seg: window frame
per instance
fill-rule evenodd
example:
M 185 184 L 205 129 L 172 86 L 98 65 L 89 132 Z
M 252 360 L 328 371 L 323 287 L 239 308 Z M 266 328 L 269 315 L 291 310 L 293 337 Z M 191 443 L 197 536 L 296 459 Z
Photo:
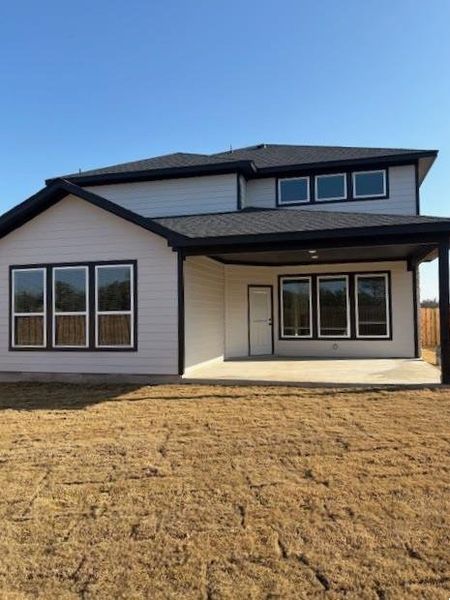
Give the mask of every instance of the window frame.
M 111 261 L 87 261 L 51 263 L 9 265 L 9 322 L 8 351 L 78 352 L 138 352 L 138 301 L 137 297 L 138 281 L 137 259 L 119 260 Z M 133 312 L 131 338 L 133 342 L 133 346 L 114 346 L 108 347 L 104 346 L 96 347 L 95 342 L 95 299 L 93 291 L 95 287 L 95 266 L 105 266 L 103 265 L 120 266 L 131 266 L 133 286 L 131 298 L 131 305 Z M 54 325 L 53 320 L 53 270 L 60 267 L 64 268 L 69 267 L 79 268 L 86 267 L 88 271 L 88 293 L 87 297 L 88 315 L 88 322 L 86 326 L 88 341 L 88 346 L 53 346 Z M 14 317 L 21 314 L 14 313 L 13 282 L 13 271 L 34 270 L 44 270 L 44 306 L 45 310 L 44 323 L 44 334 L 45 346 L 14 346 Z M 23 316 L 33 316 L 34 313 L 28 313 Z
M 286 206 L 293 205 L 306 204 L 311 203 L 311 179 L 309 175 L 303 176 L 278 178 L 277 183 L 277 205 L 282 206 L 280 205 Z M 307 184 L 307 198 L 304 200 L 282 201 L 281 186 L 283 181 L 293 181 L 295 180 L 306 180 Z
M 321 202 L 344 201 L 348 199 L 348 198 L 347 172 L 340 172 L 338 173 L 333 173 L 321 174 L 315 175 L 314 182 L 314 187 L 315 193 L 314 198 L 315 202 L 321 203 Z M 338 176 L 343 178 L 344 182 L 344 196 L 337 196 L 326 198 L 318 198 L 318 180 L 322 178 L 338 177 Z
M 319 274 L 317 276 L 317 331 L 318 339 L 351 339 L 351 322 L 350 299 L 350 278 L 348 274 L 343 274 L 337 273 L 336 275 L 330 274 L 323 275 Z M 347 320 L 346 327 L 346 335 L 338 335 L 334 334 L 326 335 L 321 334 L 320 288 L 320 280 L 343 279 L 346 281 L 346 316 Z
M 355 297 L 354 301 L 355 303 L 355 335 L 357 339 L 391 339 L 391 308 L 390 310 L 391 297 L 390 280 L 389 273 L 385 272 L 381 273 L 373 272 L 375 273 L 355 273 L 355 287 L 354 291 Z M 358 279 L 370 278 L 368 277 L 381 278 L 385 279 L 385 298 L 386 320 L 386 334 L 380 335 L 362 335 L 359 331 L 360 327 L 359 316 L 358 285 Z
M 52 292 L 52 348 L 57 349 L 85 349 L 89 347 L 89 291 L 89 269 L 88 265 L 83 265 L 60 266 L 51 266 Z M 55 273 L 59 270 L 74 270 L 72 269 L 85 270 L 85 311 L 74 311 L 64 312 L 56 311 L 56 304 Z M 56 344 L 56 316 L 85 316 L 85 345 L 60 345 Z
M 94 268 L 95 276 L 94 280 L 95 298 L 94 316 L 95 324 L 95 347 L 97 350 L 110 349 L 119 349 L 128 350 L 133 348 L 135 340 L 134 324 L 135 316 L 134 285 L 134 271 L 133 264 L 129 263 L 110 263 L 108 264 L 96 264 Z M 130 272 L 130 309 L 125 311 L 100 311 L 98 308 L 99 295 L 98 276 L 99 269 L 108 268 L 116 268 L 118 267 L 128 267 Z M 98 337 L 99 335 L 99 316 L 107 316 L 110 315 L 130 315 L 130 345 L 100 345 Z
M 47 335 L 47 269 L 43 266 L 15 266 L 10 269 L 11 274 L 10 281 L 10 311 L 11 315 L 10 322 L 10 348 L 20 350 L 45 350 L 48 344 Z M 23 313 L 15 311 L 15 273 L 19 271 L 22 272 L 39 271 L 43 271 L 43 311 L 41 312 Z M 15 321 L 16 317 L 42 317 L 43 321 L 43 345 L 30 345 L 16 344 L 15 333 Z
M 279 291 L 280 313 L 280 331 L 281 335 L 280 339 L 313 339 L 313 292 L 312 285 L 313 287 L 312 276 L 308 275 L 298 276 L 280 276 Z M 283 287 L 284 281 L 290 281 L 306 280 L 309 284 L 309 327 L 310 333 L 307 335 L 286 335 L 284 332 L 284 318 L 283 301 L 284 291 Z
M 352 194 L 354 199 L 357 200 L 384 198 L 388 197 L 387 196 L 387 169 L 371 169 L 373 170 L 355 171 L 352 172 Z M 381 194 L 378 193 L 374 194 L 356 194 L 356 178 L 358 175 L 371 174 L 375 173 L 383 173 L 383 193 Z

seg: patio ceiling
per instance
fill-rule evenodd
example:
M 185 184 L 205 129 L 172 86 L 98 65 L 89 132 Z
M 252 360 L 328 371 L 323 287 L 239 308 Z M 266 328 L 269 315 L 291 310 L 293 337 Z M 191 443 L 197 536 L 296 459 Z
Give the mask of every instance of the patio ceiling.
M 209 254 L 210 258 L 226 264 L 236 264 L 269 266 L 323 264 L 353 262 L 359 262 L 395 260 L 409 260 L 413 263 L 432 260 L 437 257 L 437 247 L 430 244 L 403 244 L 379 246 L 342 247 L 336 248 L 320 248 L 312 244 L 310 248 L 300 249 L 276 250 L 252 252 L 248 251 L 225 253 Z

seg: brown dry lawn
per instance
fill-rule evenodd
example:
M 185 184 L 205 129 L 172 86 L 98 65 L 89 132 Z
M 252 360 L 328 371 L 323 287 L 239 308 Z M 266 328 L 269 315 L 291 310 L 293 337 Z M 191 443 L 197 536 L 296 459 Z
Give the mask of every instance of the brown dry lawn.
M 192 386 L 122 387 L 28 384 L 0 385 L 0 598 L 87 599 L 188 599 L 331 598 L 362 599 L 433 598 L 447 600 L 450 594 L 449 543 L 449 435 L 450 390 L 401 391 Z

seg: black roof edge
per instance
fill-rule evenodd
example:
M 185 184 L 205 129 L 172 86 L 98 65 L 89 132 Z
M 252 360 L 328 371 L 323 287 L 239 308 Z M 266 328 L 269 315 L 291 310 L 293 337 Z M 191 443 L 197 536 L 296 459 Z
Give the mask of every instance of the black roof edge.
M 78 175 L 64 178 L 65 181 L 76 183 L 78 185 L 88 185 L 92 186 L 101 185 L 109 183 L 121 183 L 161 179 L 172 178 L 177 178 L 206 175 L 225 174 L 238 172 L 250 176 L 258 171 L 252 160 L 243 160 L 241 161 L 229 161 L 215 164 L 164 168 L 130 172 L 117 173 L 106 173 L 94 175 Z M 62 178 L 58 177 L 45 180 L 47 185 Z
M 192 248 L 218 246 L 224 247 L 236 244 L 247 245 L 250 251 L 252 245 L 268 243 L 301 242 L 306 241 L 311 242 L 323 240 L 340 240 L 358 237 L 365 238 L 393 235 L 431 234 L 435 236 L 440 235 L 450 237 L 450 220 L 443 219 L 438 222 L 427 223 L 387 225 L 310 231 L 239 235 L 202 238 L 191 238 L 185 237 L 174 247 L 187 249 Z
M 326 161 L 300 165 L 289 165 L 282 167 L 267 167 L 258 169 L 259 175 L 275 175 L 282 172 L 282 173 L 317 170 L 327 168 L 336 168 L 348 166 L 349 164 L 357 166 L 374 165 L 399 165 L 409 163 L 413 163 L 423 158 L 431 158 L 434 160 L 438 154 L 438 150 L 429 150 L 431 151 L 414 152 L 388 156 L 373 157 L 356 159 L 349 159 L 333 161 Z
M 103 185 L 111 183 L 121 183 L 156 180 L 160 179 L 177 178 L 232 173 L 241 173 L 248 178 L 280 175 L 292 172 L 304 172 L 327 168 L 338 168 L 352 164 L 356 166 L 375 165 L 387 165 L 404 164 L 409 162 L 413 163 L 423 158 L 430 158 L 434 160 L 438 154 L 438 150 L 425 150 L 427 151 L 406 152 L 402 154 L 390 155 L 357 159 L 349 159 L 333 161 L 325 161 L 305 164 L 283 165 L 275 167 L 257 167 L 252 160 L 226 161 L 222 163 L 181 167 L 172 167 L 129 172 L 104 173 L 95 175 L 81 174 L 64 177 L 49 178 L 45 181 L 47 185 L 62 179 L 83 186 L 90 186 Z
M 170 245 L 181 242 L 185 237 L 159 224 L 130 211 L 103 197 L 88 191 L 62 178 L 54 180 L 46 187 L 0 216 L 0 238 L 5 236 L 51 207 L 67 195 L 72 194 L 127 221 L 132 223 L 167 239 Z

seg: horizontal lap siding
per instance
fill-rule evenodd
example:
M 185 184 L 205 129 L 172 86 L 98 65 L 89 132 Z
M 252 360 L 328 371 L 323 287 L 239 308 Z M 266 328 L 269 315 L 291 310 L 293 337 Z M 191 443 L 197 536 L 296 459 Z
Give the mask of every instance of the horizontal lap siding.
M 184 262 L 185 281 L 185 364 L 186 368 L 214 359 L 224 357 L 224 267 L 209 259 L 201 257 L 197 258 L 190 257 Z
M 320 202 L 314 204 L 296 205 L 291 208 L 300 209 L 327 211 L 361 212 L 387 214 L 416 214 L 416 203 L 415 170 L 413 165 L 389 167 L 389 198 L 377 200 L 368 200 L 345 202 L 346 201 L 332 203 Z M 273 177 L 265 179 L 249 181 L 247 187 L 247 205 L 255 207 L 272 208 L 276 207 L 276 181 Z
M 248 342 L 247 285 L 252 284 L 274 285 L 274 325 L 275 353 L 282 356 L 319 357 L 414 357 L 414 310 L 412 292 L 412 274 L 408 271 L 404 262 L 381 262 L 350 265 L 325 265 L 313 267 L 255 267 L 227 266 L 225 270 L 226 284 L 226 358 L 246 356 L 248 352 Z M 382 271 L 390 270 L 392 275 L 392 322 L 393 340 L 278 340 L 278 313 L 278 275 L 318 273 L 361 272 Z
M 237 210 L 237 183 L 235 174 L 183 178 L 168 180 L 129 183 L 89 187 L 87 189 L 145 217 L 153 217 L 190 214 L 226 212 Z
M 0 358 L 2 371 L 63 372 L 161 374 L 176 374 L 178 338 L 177 319 L 177 255 L 168 248 L 166 240 L 142 229 L 74 197 L 68 197 L 0 241 L 0 267 L 4 284 L 0 292 Z M 8 351 L 8 275 L 9 265 L 63 262 L 137 260 L 138 318 L 138 352 L 84 352 Z

